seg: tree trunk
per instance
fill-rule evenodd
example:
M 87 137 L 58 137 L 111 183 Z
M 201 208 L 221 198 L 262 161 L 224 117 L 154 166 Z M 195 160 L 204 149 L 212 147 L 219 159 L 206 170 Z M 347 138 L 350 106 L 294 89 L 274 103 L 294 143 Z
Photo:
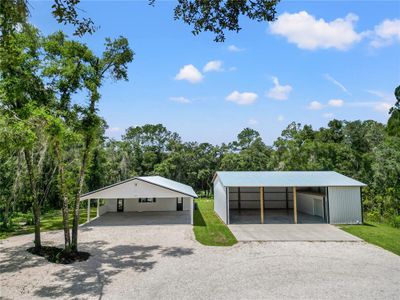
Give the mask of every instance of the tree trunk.
M 68 197 L 66 193 L 64 174 L 64 162 L 61 153 L 60 145 L 58 141 L 56 141 L 55 144 L 55 149 L 57 157 L 58 162 L 59 180 L 59 187 L 63 202 L 62 207 L 63 226 L 64 232 L 64 244 L 65 244 L 64 248 L 66 252 L 70 252 L 71 248 L 71 239 L 69 225 L 69 204 Z
M 73 225 L 72 230 L 72 241 L 71 248 L 72 252 L 78 252 L 78 233 L 80 213 L 80 197 L 84 181 L 87 164 L 88 164 L 90 151 L 92 140 L 91 133 L 86 138 L 84 152 L 82 157 L 80 171 L 79 175 L 78 188 L 77 192 L 75 196 L 74 207 Z
M 35 249 L 37 252 L 41 250 L 41 244 L 40 223 L 40 219 L 41 215 L 40 210 L 40 203 L 38 197 L 36 186 L 36 179 L 32 163 L 31 154 L 26 148 L 24 152 L 27 168 L 29 180 L 33 200 L 32 205 L 32 210 L 34 218 L 35 232 L 34 236 L 35 236 L 34 242 L 35 246 Z

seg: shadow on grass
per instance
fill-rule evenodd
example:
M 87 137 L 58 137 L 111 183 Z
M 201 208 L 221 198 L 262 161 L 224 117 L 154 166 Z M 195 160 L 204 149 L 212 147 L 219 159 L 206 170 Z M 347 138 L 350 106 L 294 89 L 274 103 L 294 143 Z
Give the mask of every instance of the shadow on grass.
M 194 211 L 194 226 L 200 226 L 205 227 L 206 225 L 206 223 L 203 217 L 201 210 L 198 209 Z

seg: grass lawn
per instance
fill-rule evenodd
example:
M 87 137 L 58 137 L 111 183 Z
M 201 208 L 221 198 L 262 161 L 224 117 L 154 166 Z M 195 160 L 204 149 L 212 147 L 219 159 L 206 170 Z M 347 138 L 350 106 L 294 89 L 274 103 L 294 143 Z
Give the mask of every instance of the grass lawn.
M 20 214 L 13 218 L 13 227 L 6 230 L 0 228 L 0 239 L 4 239 L 12 236 L 24 234 L 33 233 L 34 231 L 34 225 L 26 225 L 27 221 L 32 218 L 32 213 L 26 214 Z M 41 218 L 41 230 L 44 231 L 59 230 L 63 228 L 62 221 L 62 217 L 61 210 L 51 210 L 51 211 L 44 213 Z M 81 209 L 80 216 L 80 224 L 86 223 L 87 217 L 87 209 Z M 94 218 L 96 215 L 96 207 L 91 207 L 91 218 Z M 71 219 L 71 226 L 72 224 L 72 217 Z
M 394 253 L 400 256 L 400 229 L 395 228 L 387 224 L 369 222 L 362 225 L 346 225 L 340 226 L 341 229 L 362 239 L 370 243 L 374 244 Z
M 219 218 L 214 212 L 213 201 L 212 199 L 196 199 L 197 206 L 197 210 L 194 211 L 194 233 L 197 241 L 204 245 L 211 246 L 229 246 L 233 245 L 238 242 L 229 229 Z

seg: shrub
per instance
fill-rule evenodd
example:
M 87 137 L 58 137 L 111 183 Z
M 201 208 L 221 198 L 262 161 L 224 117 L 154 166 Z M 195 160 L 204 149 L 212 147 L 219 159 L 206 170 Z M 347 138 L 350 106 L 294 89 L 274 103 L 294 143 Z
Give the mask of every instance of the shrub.
M 400 229 L 400 215 L 396 215 L 398 216 L 394 216 L 391 221 L 392 222 L 390 222 L 393 227 L 398 228 Z

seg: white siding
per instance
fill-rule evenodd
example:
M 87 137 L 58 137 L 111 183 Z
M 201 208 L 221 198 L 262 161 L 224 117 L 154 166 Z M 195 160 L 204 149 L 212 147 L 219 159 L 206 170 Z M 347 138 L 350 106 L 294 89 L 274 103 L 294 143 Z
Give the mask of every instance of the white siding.
M 229 224 L 227 208 L 226 190 L 219 179 L 220 178 L 216 178 L 214 182 L 214 209 L 215 211 L 223 221 L 227 224 Z
M 139 198 L 128 198 L 124 200 L 124 212 L 131 212 L 154 211 L 177 211 L 177 202 L 176 198 L 156 198 L 156 202 L 144 203 L 139 203 Z M 105 202 L 106 211 L 111 212 L 117 212 L 117 199 L 106 199 Z M 191 198 L 185 196 L 183 204 L 183 210 L 191 210 Z
M 328 187 L 329 204 L 330 222 L 332 224 L 358 224 L 362 222 L 361 203 L 361 198 L 360 187 Z
M 312 215 L 321 216 L 319 217 L 324 217 L 323 212 L 323 202 L 324 198 L 322 195 L 318 195 L 309 193 L 299 192 L 297 198 L 297 203 L 298 211 L 301 212 Z

